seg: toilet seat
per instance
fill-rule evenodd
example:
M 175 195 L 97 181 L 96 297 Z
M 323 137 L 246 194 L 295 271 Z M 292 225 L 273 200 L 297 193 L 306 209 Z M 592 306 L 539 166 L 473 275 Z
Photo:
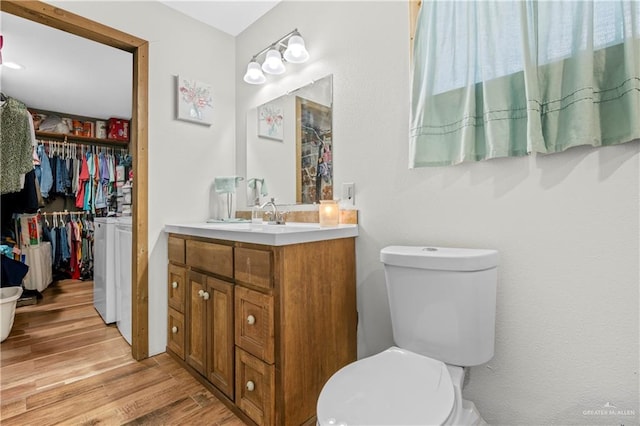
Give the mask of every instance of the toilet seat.
M 455 398 L 453 385 L 449 371 L 443 362 L 396 347 L 391 347 L 383 352 L 360 360 L 346 366 L 334 374 L 324 386 L 318 399 L 317 410 L 318 424 L 322 426 L 337 425 L 352 426 L 361 425 L 441 425 L 447 420 L 453 410 Z

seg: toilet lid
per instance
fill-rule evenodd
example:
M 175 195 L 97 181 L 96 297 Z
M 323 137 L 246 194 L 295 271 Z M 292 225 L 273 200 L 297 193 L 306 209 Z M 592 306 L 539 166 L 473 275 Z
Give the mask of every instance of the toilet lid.
M 321 426 L 336 425 L 352 426 L 359 425 L 440 425 L 448 418 L 454 405 L 454 388 L 448 369 L 443 362 L 396 347 L 392 347 L 381 353 L 363 359 L 346 366 L 333 375 L 324 386 L 318 399 L 317 412 L 318 421 Z

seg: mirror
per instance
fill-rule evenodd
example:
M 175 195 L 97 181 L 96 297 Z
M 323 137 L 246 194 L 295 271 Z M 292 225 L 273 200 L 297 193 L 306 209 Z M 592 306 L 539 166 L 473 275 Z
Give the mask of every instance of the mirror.
M 333 199 L 332 74 L 270 101 L 248 111 L 247 116 L 247 169 L 246 176 L 249 187 L 247 191 L 247 205 L 254 205 L 257 198 L 262 202 L 272 197 L 280 204 L 312 204 L 324 199 Z

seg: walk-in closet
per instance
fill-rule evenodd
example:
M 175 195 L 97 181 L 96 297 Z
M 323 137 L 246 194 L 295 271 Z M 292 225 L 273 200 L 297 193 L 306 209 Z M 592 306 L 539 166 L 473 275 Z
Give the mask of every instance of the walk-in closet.
M 6 293 L 17 297 L 11 306 L 14 310 L 11 320 L 30 306 L 49 303 L 54 294 L 66 288 L 81 292 L 90 291 L 96 317 L 117 331 L 126 343 L 131 344 L 131 281 L 133 188 L 135 184 L 131 138 L 133 62 L 131 53 L 102 44 L 2 11 L 2 90 L 1 143 L 2 179 L 0 183 L 2 218 L 1 233 L 3 301 Z M 2 340 L 13 337 L 10 326 Z M 3 64 L 12 62 L 17 66 L 9 68 Z M 118 298 L 123 313 L 117 312 Z

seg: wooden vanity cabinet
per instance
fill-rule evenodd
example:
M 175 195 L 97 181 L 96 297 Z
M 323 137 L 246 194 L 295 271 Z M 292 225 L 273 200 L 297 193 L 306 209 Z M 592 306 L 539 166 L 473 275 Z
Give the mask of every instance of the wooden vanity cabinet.
M 333 373 L 356 359 L 356 325 L 355 237 L 277 246 L 213 240 L 170 234 L 177 238 L 184 238 L 186 251 L 185 262 L 188 279 L 185 314 L 186 340 L 184 358 L 190 372 L 197 371 L 200 379 L 212 384 L 214 393 L 246 422 L 258 425 L 314 425 L 317 400 L 323 386 Z M 180 356 L 169 343 L 167 349 L 175 358 Z M 194 249 L 209 254 L 194 257 Z M 208 300 L 204 300 L 203 293 L 209 293 Z M 224 390 L 229 384 L 234 391 Z M 232 261 L 230 272 L 227 262 Z

